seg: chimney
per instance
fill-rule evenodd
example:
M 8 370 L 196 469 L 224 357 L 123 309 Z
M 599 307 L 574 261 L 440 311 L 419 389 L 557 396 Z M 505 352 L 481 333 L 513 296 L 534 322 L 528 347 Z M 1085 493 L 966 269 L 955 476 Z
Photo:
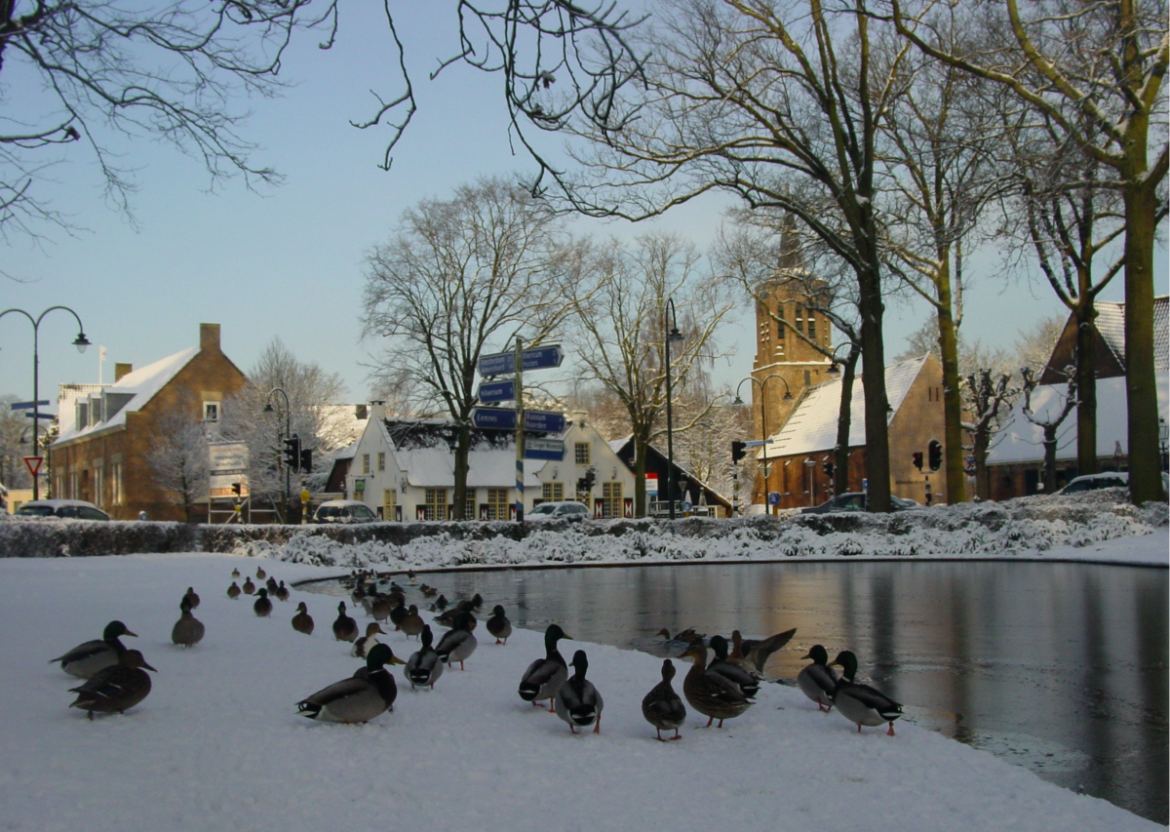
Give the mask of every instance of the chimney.
M 201 352 L 209 352 L 216 353 L 220 352 L 220 324 L 201 323 L 200 326 L 200 348 Z
M 116 363 L 114 371 L 114 382 L 116 383 L 133 371 L 133 366 L 129 363 Z
M 386 419 L 385 402 L 381 400 L 375 400 L 370 403 L 369 417 L 373 420 L 378 421 L 382 421 Z

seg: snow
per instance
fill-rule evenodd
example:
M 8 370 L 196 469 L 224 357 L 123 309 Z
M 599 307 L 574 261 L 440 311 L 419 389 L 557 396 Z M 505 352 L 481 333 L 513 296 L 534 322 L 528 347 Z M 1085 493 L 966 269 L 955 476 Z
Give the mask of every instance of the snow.
M 901 721 L 895 738 L 876 728 L 860 734 L 836 713 L 822 714 L 796 688 L 764 684 L 757 705 L 719 731 L 691 712 L 680 742 L 658 743 L 640 713 L 641 697 L 658 682 L 661 660 L 644 654 L 572 641 L 561 647 L 588 651 L 590 678 L 606 698 L 601 733 L 572 736 L 563 722 L 521 701 L 515 691 L 525 666 L 543 653 L 541 634 L 518 630 L 504 647 L 491 645 L 480 627 L 481 644 L 464 671 L 448 671 L 433 689 L 412 692 L 400 673 L 396 709 L 363 726 L 317 724 L 296 715 L 295 701 L 352 673 L 360 664 L 329 632 L 337 599 L 298 591 L 268 619 L 256 619 L 248 600 L 230 601 L 224 594 L 233 567 L 252 575 L 258 564 L 285 583 L 339 573 L 337 569 L 227 555 L 193 553 L 69 559 L 0 558 L 0 585 L 7 589 L 0 625 L 8 636 L 0 645 L 0 691 L 7 706 L 0 733 L 0 798 L 6 830 L 199 830 L 232 828 L 292 832 L 408 826 L 426 829 L 508 829 L 689 830 L 791 828 L 912 832 L 963 830 L 1134 830 L 1164 828 L 1095 798 L 1066 791 L 991 755 Z M 88 720 L 68 706 L 76 681 L 46 660 L 99 633 L 115 617 L 140 636 L 129 640 L 158 671 L 150 697 L 127 713 Z M 1043 557 L 1166 564 L 1169 541 L 1165 524 L 1147 535 L 1047 550 Z M 204 599 L 195 614 L 208 627 L 205 641 L 186 651 L 168 641 L 181 596 L 189 585 Z M 316 620 L 316 634 L 305 638 L 288 626 L 297 602 L 303 599 Z M 381 638 L 404 660 L 416 647 L 398 632 Z M 442 590 L 442 574 L 425 576 Z

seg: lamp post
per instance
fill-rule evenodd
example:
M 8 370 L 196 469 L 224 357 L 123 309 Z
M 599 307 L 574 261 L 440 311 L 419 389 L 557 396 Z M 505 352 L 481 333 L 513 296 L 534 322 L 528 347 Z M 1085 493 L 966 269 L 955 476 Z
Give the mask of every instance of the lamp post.
M 768 465 L 767 460 L 768 456 L 767 452 L 768 434 L 766 428 L 766 402 L 765 393 L 767 381 L 773 378 L 781 379 L 785 387 L 785 393 L 782 399 L 790 402 L 793 398 L 786 380 L 782 375 L 773 373 L 761 379 L 751 376 L 746 377 L 739 382 L 736 389 L 736 397 L 733 404 L 739 406 L 745 405 L 739 393 L 742 384 L 749 381 L 754 384 L 759 384 L 760 388 L 761 420 L 761 447 L 763 451 L 765 492 L 767 492 Z
M 674 499 L 673 425 L 672 406 L 672 394 L 671 342 L 684 342 L 684 336 L 678 331 L 675 307 L 672 298 L 667 298 L 667 305 L 670 315 L 670 321 L 671 327 L 665 338 L 666 403 L 668 456 L 667 487 L 668 515 L 670 520 L 675 520 Z M 663 328 L 665 332 L 667 323 L 664 311 Z
M 283 441 L 291 437 L 291 409 L 288 395 L 286 391 L 279 387 L 274 387 L 268 394 L 266 405 L 263 412 L 268 413 L 275 413 L 272 401 L 273 395 L 279 393 L 284 399 L 285 430 L 280 442 L 278 442 L 278 460 L 280 460 L 280 448 Z M 285 465 L 284 518 L 287 523 L 291 496 L 290 471 L 289 466 Z
M 0 312 L 0 318 L 9 313 L 18 313 L 24 315 L 32 325 L 34 330 L 33 373 L 34 384 L 33 397 L 33 412 L 34 438 L 37 434 L 37 428 L 39 420 L 39 326 L 44 317 L 50 312 L 58 309 L 66 311 L 73 315 L 79 326 L 79 332 L 77 338 L 71 343 L 78 348 L 79 353 L 84 353 L 90 342 L 85 335 L 83 326 L 80 318 L 75 311 L 65 306 L 60 305 L 47 308 L 36 318 L 24 310 L 13 308 Z M 33 479 L 33 500 L 39 499 L 39 481 L 38 476 L 34 474 Z

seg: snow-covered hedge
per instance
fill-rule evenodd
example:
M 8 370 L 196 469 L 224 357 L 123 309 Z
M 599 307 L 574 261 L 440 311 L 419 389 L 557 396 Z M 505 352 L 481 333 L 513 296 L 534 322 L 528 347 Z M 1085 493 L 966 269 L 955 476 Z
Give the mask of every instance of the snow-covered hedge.
M 421 569 L 454 566 L 765 559 L 811 557 L 1009 556 L 1025 551 L 1045 551 L 1056 545 L 1082 546 L 1113 538 L 1144 534 L 1167 522 L 1167 505 L 1150 503 L 1140 509 L 1126 502 L 1124 489 L 1110 489 L 1067 497 L 1033 497 L 998 503 L 967 504 L 880 515 L 853 513 L 796 516 L 779 519 L 759 515 L 735 520 L 686 519 L 676 520 L 557 521 L 523 526 L 507 522 L 388 523 L 348 526 L 191 526 L 175 523 L 16 519 L 0 523 L 0 555 L 10 557 L 46 557 L 203 551 L 226 552 L 343 568 Z

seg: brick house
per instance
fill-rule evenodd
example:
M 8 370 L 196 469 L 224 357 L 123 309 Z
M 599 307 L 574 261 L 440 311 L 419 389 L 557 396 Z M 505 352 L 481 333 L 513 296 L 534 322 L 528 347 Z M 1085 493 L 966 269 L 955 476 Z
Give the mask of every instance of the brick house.
M 199 344 L 134 371 L 130 364 L 115 364 L 115 383 L 92 389 L 95 385 L 63 385 L 63 396 L 59 402 L 59 437 L 49 450 L 52 497 L 90 500 L 116 519 L 134 519 L 144 510 L 152 520 L 185 520 L 184 507 L 169 502 L 157 486 L 146 458 L 162 417 L 178 407 L 188 407 L 212 429 L 222 417 L 223 401 L 243 387 L 247 377 L 221 350 L 219 324 L 201 324 Z

